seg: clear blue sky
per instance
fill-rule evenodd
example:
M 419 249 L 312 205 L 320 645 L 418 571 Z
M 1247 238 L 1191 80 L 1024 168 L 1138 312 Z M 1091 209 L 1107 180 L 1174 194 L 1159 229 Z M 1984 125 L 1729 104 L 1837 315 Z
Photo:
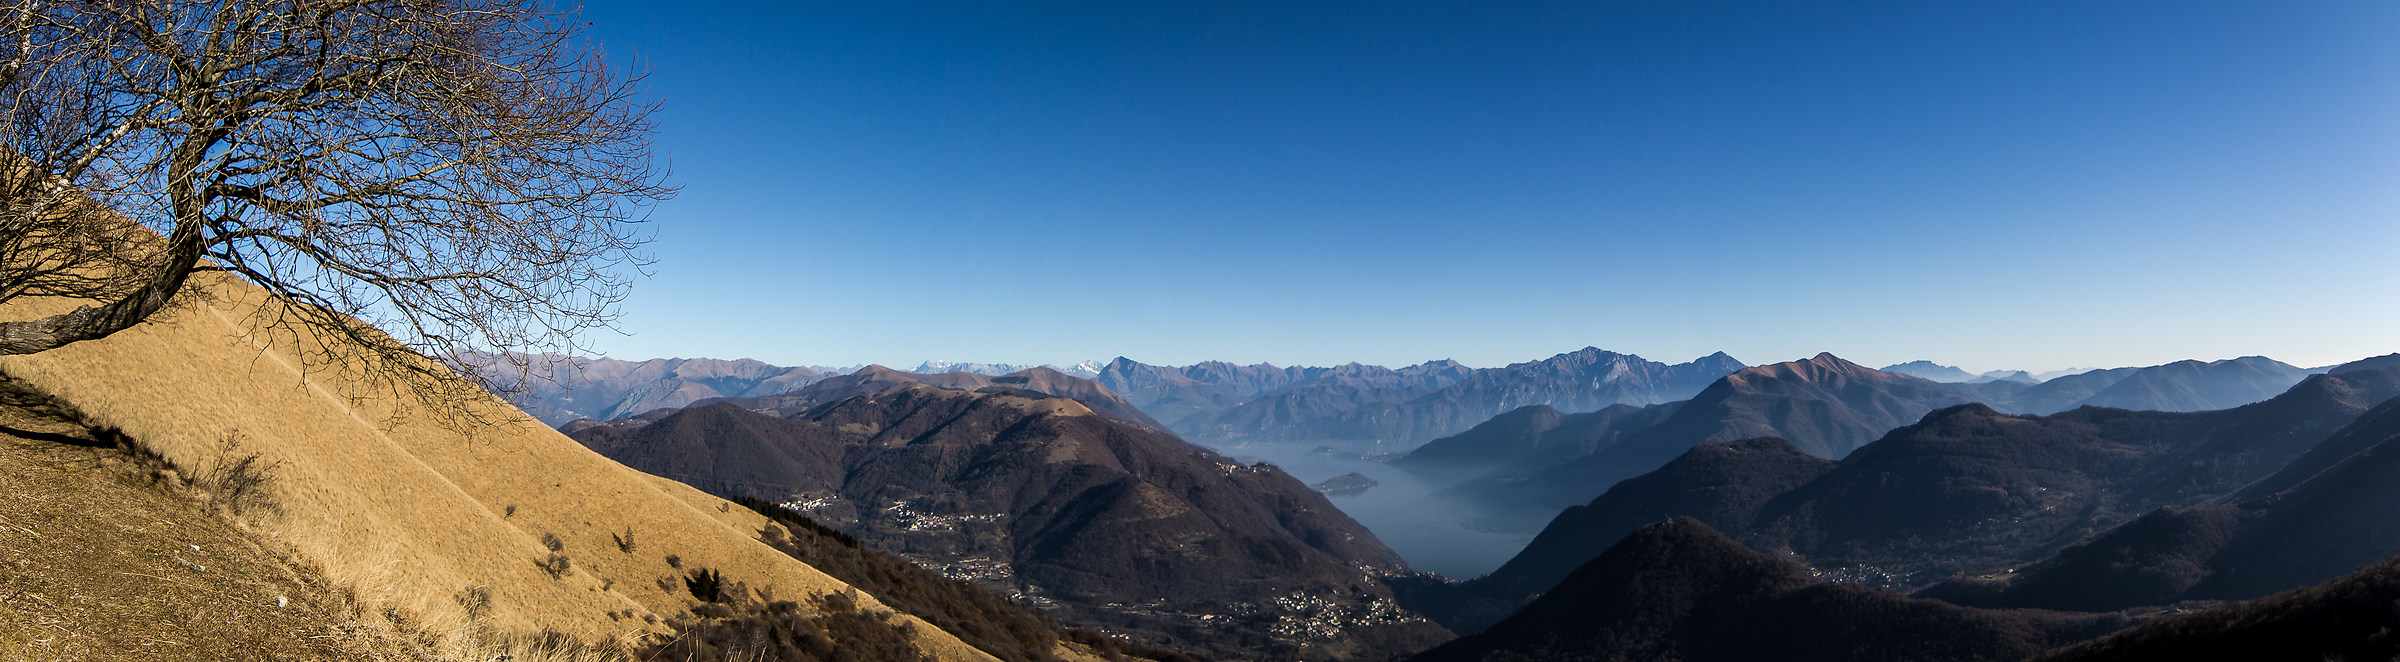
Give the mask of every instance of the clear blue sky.
M 1923 357 L 1974 369 L 2136 365 L 2259 354 L 2311 366 L 2400 349 L 2400 2 L 1690 2 L 1428 3 L 1378 2 L 591 3 L 585 13 L 615 59 L 638 55 L 663 103 L 659 144 L 684 192 L 655 211 L 655 277 L 639 283 L 623 320 L 631 336 L 593 338 L 611 357 L 751 357 L 782 364 L 914 363 L 926 359 L 1038 363 L 1128 356 L 1145 362 L 1410 363 L 1444 357 L 1488 367 L 1593 345 L 1673 362 L 1720 350 L 1755 364 L 1830 352 L 1875 365 Z

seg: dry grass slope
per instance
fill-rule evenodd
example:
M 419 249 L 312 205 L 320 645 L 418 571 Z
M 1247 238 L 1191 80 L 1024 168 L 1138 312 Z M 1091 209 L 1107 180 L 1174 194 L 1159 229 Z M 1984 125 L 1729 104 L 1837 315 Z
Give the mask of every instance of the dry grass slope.
M 717 570 L 748 591 L 801 602 L 849 587 L 759 542 L 766 518 L 688 487 L 637 472 L 596 454 L 493 397 L 469 405 L 486 423 L 457 430 L 371 386 L 301 367 L 313 355 L 305 342 L 251 328 L 267 303 L 257 290 L 221 274 L 198 274 L 194 285 L 212 296 L 111 337 L 30 356 L 0 357 L 0 371 L 79 408 L 91 424 L 119 428 L 179 467 L 229 467 L 248 457 L 270 470 L 256 489 L 280 507 L 246 515 L 246 527 L 286 546 L 365 602 L 418 623 L 478 623 L 498 631 L 563 633 L 602 643 L 665 631 L 661 623 L 697 606 L 666 559 Z M 943 660 L 993 659 L 918 620 L 911 629 L 920 648 Z M 69 301 L 20 301 L 0 307 L 0 319 L 23 319 L 71 308 Z M 616 540 L 630 531 L 640 543 L 628 552 Z

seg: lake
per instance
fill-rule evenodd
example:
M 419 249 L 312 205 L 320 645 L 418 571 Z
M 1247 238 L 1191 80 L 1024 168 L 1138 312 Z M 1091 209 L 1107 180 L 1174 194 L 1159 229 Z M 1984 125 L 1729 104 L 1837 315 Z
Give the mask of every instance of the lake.
M 1522 525 L 1498 526 L 1492 514 L 1435 493 L 1444 486 L 1381 462 L 1367 460 L 1354 455 L 1317 454 L 1311 451 L 1325 445 L 1348 453 L 1374 453 L 1379 449 L 1348 442 L 1286 442 L 1208 446 L 1215 451 L 1247 463 L 1267 461 L 1310 486 L 1336 476 L 1356 472 L 1380 483 L 1360 494 L 1327 497 L 1335 506 L 1367 528 L 1416 569 L 1463 580 L 1486 574 L 1502 565 L 1531 541 L 1537 530 Z

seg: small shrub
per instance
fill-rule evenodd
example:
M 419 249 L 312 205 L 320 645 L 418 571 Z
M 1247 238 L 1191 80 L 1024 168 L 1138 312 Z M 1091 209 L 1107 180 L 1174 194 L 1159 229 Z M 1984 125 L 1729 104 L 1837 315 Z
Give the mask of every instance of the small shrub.
M 612 534 L 612 538 L 622 553 L 630 555 L 636 550 L 637 546 L 634 536 L 633 530 L 629 527 L 623 535 Z
M 725 602 L 724 584 L 722 574 L 714 569 L 701 568 L 693 571 L 685 578 L 685 586 L 694 598 L 710 603 L 718 603 Z
M 551 553 L 546 559 L 534 562 L 538 567 L 551 576 L 555 581 L 571 571 L 572 565 L 571 559 L 566 555 L 558 553 Z
M 280 462 L 265 460 L 257 453 L 243 453 L 237 432 L 220 437 L 216 462 L 201 478 L 210 493 L 210 501 L 238 515 L 258 513 L 281 513 L 280 504 L 268 487 Z
M 545 533 L 542 536 L 541 541 L 545 548 L 553 552 L 563 552 L 564 543 L 561 539 L 553 533 Z
M 480 620 L 489 614 L 491 600 L 490 592 L 487 587 L 476 585 L 470 585 L 460 593 L 454 596 L 454 600 L 460 605 L 470 619 Z
M 682 561 L 678 555 L 669 554 L 665 556 L 665 562 L 672 567 L 678 569 L 682 569 Z
M 503 517 L 505 519 L 513 517 L 518 508 L 517 505 L 512 504 L 505 507 Z

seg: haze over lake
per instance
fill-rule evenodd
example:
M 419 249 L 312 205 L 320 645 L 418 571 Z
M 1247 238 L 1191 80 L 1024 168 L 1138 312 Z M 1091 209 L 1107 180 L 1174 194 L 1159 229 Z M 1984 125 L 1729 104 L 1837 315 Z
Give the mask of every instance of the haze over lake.
M 1468 579 L 1492 572 L 1531 541 L 1542 522 L 1499 521 L 1493 515 L 1438 493 L 1445 485 L 1362 456 L 1377 450 L 1347 442 L 1296 442 L 1211 446 L 1214 450 L 1245 462 L 1269 461 L 1305 484 L 1314 485 L 1329 478 L 1355 472 L 1380 483 L 1362 493 L 1327 497 L 1335 506 L 1367 528 L 1417 570 L 1433 572 L 1457 579 Z M 1337 449 L 1332 453 L 1314 452 L 1323 446 Z

